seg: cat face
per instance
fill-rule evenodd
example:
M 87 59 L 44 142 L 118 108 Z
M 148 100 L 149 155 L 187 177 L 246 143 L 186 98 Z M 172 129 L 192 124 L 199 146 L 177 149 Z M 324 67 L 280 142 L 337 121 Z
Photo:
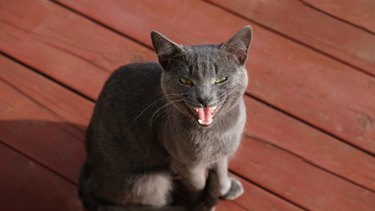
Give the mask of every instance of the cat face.
M 215 118 L 224 114 L 234 106 L 242 96 L 247 86 L 248 80 L 246 70 L 244 66 L 247 57 L 247 53 L 251 38 L 251 31 L 250 27 L 245 27 L 227 42 L 223 44 L 219 45 L 179 46 L 158 33 L 153 32 L 152 35 L 153 44 L 158 54 L 159 61 L 163 68 L 161 83 L 164 94 L 173 106 L 180 112 L 191 117 L 202 126 L 209 126 L 213 123 Z

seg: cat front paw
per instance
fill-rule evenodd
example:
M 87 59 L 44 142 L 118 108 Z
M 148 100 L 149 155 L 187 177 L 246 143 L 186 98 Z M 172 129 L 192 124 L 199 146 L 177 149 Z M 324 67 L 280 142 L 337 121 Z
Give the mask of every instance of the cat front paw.
M 244 193 L 244 189 L 241 183 L 241 182 L 236 179 L 230 177 L 231 185 L 229 189 L 225 194 L 221 196 L 222 199 L 231 200 L 233 200 L 237 198 L 243 194 Z

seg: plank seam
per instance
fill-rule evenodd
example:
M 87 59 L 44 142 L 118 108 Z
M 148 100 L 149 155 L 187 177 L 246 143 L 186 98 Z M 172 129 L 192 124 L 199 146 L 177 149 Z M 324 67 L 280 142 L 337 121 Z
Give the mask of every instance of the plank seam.
M 299 208 L 303 210 L 310 210 L 305 207 L 294 202 L 275 192 L 266 188 L 254 181 L 249 178 L 246 177 L 241 174 L 238 173 L 230 169 L 228 170 L 233 174 L 250 183 L 266 192 L 272 195 L 289 203 L 289 204 Z
M 334 138 L 339 140 L 361 151 L 363 151 L 362 149 L 357 147 L 354 145 L 348 143 L 340 138 L 330 134 L 330 133 L 307 122 L 295 116 L 264 101 L 252 95 L 246 94 L 246 95 L 263 104 L 274 109 L 310 126 L 326 134 L 330 135 Z M 91 99 L 80 93 L 53 79 L 47 75 L 17 60 L 9 55 L 4 53 L 5 52 L 0 51 L 2 55 L 15 62 L 42 76 L 56 83 L 74 93 L 82 97 L 91 102 L 95 102 L 95 100 Z M 342 176 L 321 167 L 309 161 L 295 153 L 285 149 L 268 141 L 263 141 L 269 143 L 274 146 L 300 158 L 312 165 L 318 168 L 330 173 L 347 181 L 351 183 L 373 192 L 375 192 L 368 188 L 346 178 Z M 10 86 L 35 103 L 44 108 L 57 117 L 61 120 L 65 120 L 62 117 L 29 96 L 19 89 L 8 82 L 4 81 L 6 83 Z M 260 138 L 253 137 L 254 139 L 259 140 Z M 74 127 L 75 128 L 82 132 L 84 132 L 78 128 Z M 250 138 L 252 136 L 246 135 Z M 370 151 L 369 153 L 372 155 Z
M 303 0 L 297 0 L 299 1 L 307 7 L 308 7 L 314 10 L 330 17 L 337 20 L 345 23 L 359 29 L 360 30 L 362 30 L 373 35 L 375 35 L 375 32 L 371 31 L 371 30 L 364 27 L 360 25 L 358 25 L 352 22 L 339 17 L 334 15 L 319 8 Z
M 328 57 L 335 61 L 340 62 L 351 67 L 359 72 L 360 72 L 371 77 L 375 77 L 375 75 L 351 64 L 345 61 L 332 56 L 306 44 L 272 29 L 268 27 L 247 18 L 215 3 L 209 2 L 206 0 L 204 2 L 213 6 L 219 8 L 232 14 L 240 17 L 256 24 L 262 27 L 279 35 L 287 38 L 307 48 L 327 56 Z M 375 154 L 368 151 L 364 149 L 360 148 L 353 144 L 349 143 L 345 140 L 331 133 L 330 132 L 312 124 L 300 118 L 274 106 L 269 103 L 262 100 L 250 94 L 246 94 L 253 97 L 252 98 L 258 101 L 263 102 L 263 104 L 269 105 L 276 110 L 296 119 L 316 129 L 349 145 L 361 151 L 371 155 L 375 157 Z M 154 49 L 148 45 L 141 42 L 125 34 L 86 15 L 55 0 L 49 0 L 70 11 L 78 14 L 109 30 L 130 40 L 138 44 L 151 50 Z
M 373 157 L 375 156 L 375 154 L 368 150 L 355 145 L 356 144 L 351 143 L 344 139 L 334 134 L 307 121 L 287 111 L 277 107 L 266 101 L 251 94 L 247 93 L 245 93 L 245 95 L 265 105 L 290 117 L 315 129 L 322 133 L 323 133 L 331 137 L 332 138 L 336 139 L 343 143 L 360 151 Z
M 18 30 L 28 34 L 32 35 L 31 37 L 37 41 L 44 44 L 61 51 L 65 53 L 69 54 L 82 60 L 97 68 L 98 70 L 106 72 L 110 72 L 110 70 L 108 70 L 105 68 L 96 64 L 88 59 L 85 58 L 73 52 L 62 48 L 52 43 L 38 37 L 38 34 L 34 34 L 34 32 L 32 31 L 26 30 L 5 20 L 2 20 L 3 23 Z M 60 42 L 64 43 L 61 39 Z M 67 44 L 66 42 L 65 44 Z
M 95 102 L 95 100 L 77 91 L 61 82 L 56 79 L 53 78 L 47 74 L 46 74 L 31 66 L 23 62 L 8 54 L 1 50 L 0 49 L 0 54 L 17 63 L 29 69 L 35 73 L 41 76 L 46 78 L 51 81 L 72 92 L 77 95 L 91 102 Z
M 79 97 L 82 97 L 87 100 L 91 102 L 96 102 L 89 99 L 86 96 L 82 95 L 74 90 L 72 91 L 70 88 L 63 84 L 51 78 L 43 73 L 42 73 L 37 70 L 6 54 L 0 50 L 0 55 L 2 55 L 12 61 L 43 77 L 49 80 L 50 80 L 63 88 L 67 89 L 73 93 L 71 94 L 78 94 Z M 45 109 L 49 112 L 55 117 L 62 121 L 66 121 L 63 117 L 59 115 L 55 112 L 28 95 L 18 88 L 9 82 L 4 78 L 0 76 L 0 79 L 24 96 L 29 99 L 35 103 L 39 106 Z M 83 130 L 78 127 L 74 126 L 74 124 L 73 123 L 73 128 L 77 129 L 79 131 L 84 132 Z M 69 133 L 69 134 L 74 136 L 75 135 L 68 132 L 70 131 L 64 131 Z
M 245 136 L 258 142 L 270 145 L 273 147 L 277 148 L 277 149 L 292 155 L 302 160 L 306 163 L 310 165 L 327 173 L 334 175 L 334 176 L 342 179 L 352 184 L 369 191 L 373 193 L 375 193 L 375 191 L 370 188 L 363 185 L 359 184 L 355 181 L 353 181 L 350 179 L 340 175 L 316 164 L 300 155 L 289 150 L 279 146 L 267 140 L 262 138 L 255 135 L 252 135 L 245 133 Z
M 0 138 L 0 144 L 1 144 L 13 151 L 31 161 L 36 163 L 37 164 L 41 167 L 45 169 L 53 174 L 70 183 L 74 185 L 75 186 L 77 186 L 77 182 L 74 181 L 56 171 L 52 169 L 40 162 L 36 160 L 30 156 L 23 152 L 13 147 L 2 140 Z
M 299 44 L 311 50 L 324 55 L 336 61 L 344 64 L 362 73 L 370 76 L 375 77 L 375 74 L 372 73 L 366 70 L 352 64 L 346 61 L 333 56 L 318 49 L 305 43 L 272 29 L 258 22 L 243 16 L 224 7 L 215 3 L 205 0 L 202 2 L 204 2 L 212 6 L 217 7 L 223 10 L 241 18 L 249 21 L 263 28 L 290 40 Z M 81 12 L 62 3 L 57 0 L 49 0 L 52 2 L 64 8 L 85 18 L 109 30 L 130 40 L 142 46 L 151 50 L 155 50 L 152 47 L 124 33 L 93 18 Z
M 203 2 L 219 8 L 225 11 L 250 22 L 276 34 L 300 45 L 306 48 L 323 55 L 337 62 L 341 63 L 350 67 L 361 73 L 362 73 L 371 77 L 375 77 L 375 73 L 373 73 L 367 70 L 357 66 L 344 60 L 334 56 L 319 49 L 309 44 L 292 37 L 271 28 L 259 22 L 242 15 L 222 6 L 209 0 L 204 0 Z
M 56 49 L 71 55 L 80 59 L 95 67 L 99 70 L 102 71 L 109 72 L 111 71 L 91 61 L 90 60 L 83 57 L 73 52 L 62 48 L 54 44 L 44 40 L 40 39 L 37 39 L 41 42 Z
M 37 163 L 44 168 L 57 175 L 64 179 L 73 184 L 78 184 L 61 174 L 52 169 L 40 162 L 36 160 L 19 150 L 5 143 L 4 141 L 0 140 L 1 143 L 16 152 L 24 156 L 28 159 L 33 161 Z M 39 71 L 31 67 L 30 66 L 19 61 L 9 55 L 5 54 L 4 52 L 0 51 L 0 54 L 11 60 L 16 63 L 27 68 L 31 71 L 35 72 L 35 73 L 40 75 L 55 82 L 60 85 L 62 84 L 60 82 L 56 82 L 53 78 L 51 80 L 49 76 L 39 72 Z M 64 120 L 64 119 L 48 108 L 36 101 L 34 99 L 27 95 L 16 87 L 15 87 L 7 81 L 6 81 L 2 78 L 0 78 L 0 79 L 13 88 L 29 99 L 31 100 L 38 105 L 46 109 L 47 110 L 55 116 L 57 116 L 60 120 Z M 247 179 L 245 180 L 247 181 L 271 194 L 276 196 L 277 197 L 273 192 L 268 191 L 257 184 L 252 182 Z M 83 97 L 86 99 L 92 102 L 96 102 L 94 100 L 88 99 L 86 98 L 88 97 Z M 236 204 L 241 207 L 244 208 L 243 206 L 237 203 Z M 72 93 L 76 93 L 75 89 Z M 63 87 L 67 87 L 64 84 Z M 78 95 L 82 97 L 80 93 Z M 71 92 L 72 90 L 68 87 Z M 81 130 L 78 131 L 82 132 Z
M 85 18 L 102 27 L 106 29 L 115 33 L 116 34 L 126 38 L 135 43 L 153 51 L 154 49 L 148 45 L 126 34 L 120 31 L 101 22 L 81 12 L 62 3 L 57 0 L 49 0 L 53 3 L 69 11 L 79 15 Z
M 6 84 L 18 92 L 23 96 L 30 100 L 48 112 L 59 120 L 63 121 L 66 119 L 64 119 L 60 116 L 51 110 L 47 107 L 46 107 L 42 104 L 35 100 L 31 97 L 29 96 L 21 90 L 20 90 L 12 84 L 7 81 L 4 78 L 0 77 L 0 81 L 4 82 Z M 75 134 L 71 133 L 72 132 L 65 130 L 63 127 L 62 129 L 63 131 L 74 137 L 78 139 L 80 137 L 75 136 Z M 71 126 L 75 129 L 76 129 L 81 132 L 85 132 L 84 131 L 74 126 Z

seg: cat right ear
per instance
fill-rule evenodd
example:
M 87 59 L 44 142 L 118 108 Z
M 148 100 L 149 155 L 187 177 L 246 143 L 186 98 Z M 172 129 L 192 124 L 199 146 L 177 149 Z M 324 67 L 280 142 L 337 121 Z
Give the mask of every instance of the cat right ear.
M 167 68 L 169 58 L 174 54 L 183 52 L 181 46 L 175 43 L 163 35 L 158 32 L 152 30 L 151 34 L 151 38 L 154 49 L 155 49 L 159 59 L 159 62 L 164 69 Z
M 252 28 L 248 25 L 247 25 L 238 32 L 229 40 L 221 46 L 221 49 L 223 49 L 235 55 L 241 65 L 244 65 L 247 59 L 248 50 L 251 42 L 252 36 Z

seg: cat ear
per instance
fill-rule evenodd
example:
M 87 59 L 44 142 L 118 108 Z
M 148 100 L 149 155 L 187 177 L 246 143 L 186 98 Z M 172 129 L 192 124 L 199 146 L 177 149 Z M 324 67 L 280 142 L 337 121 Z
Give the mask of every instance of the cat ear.
M 242 64 L 240 65 L 244 65 L 247 59 L 247 55 L 248 49 L 249 48 L 252 37 L 252 31 L 251 26 L 247 25 L 234 35 L 233 37 L 223 44 L 222 43 L 221 49 L 225 50 L 235 55 L 240 63 Z
M 153 45 L 154 49 L 155 49 L 159 59 L 159 63 L 161 64 L 163 68 L 167 68 L 169 58 L 174 54 L 179 53 L 183 51 L 180 45 L 179 45 L 168 39 L 168 38 L 161 34 L 155 31 L 151 31 L 151 38 Z

